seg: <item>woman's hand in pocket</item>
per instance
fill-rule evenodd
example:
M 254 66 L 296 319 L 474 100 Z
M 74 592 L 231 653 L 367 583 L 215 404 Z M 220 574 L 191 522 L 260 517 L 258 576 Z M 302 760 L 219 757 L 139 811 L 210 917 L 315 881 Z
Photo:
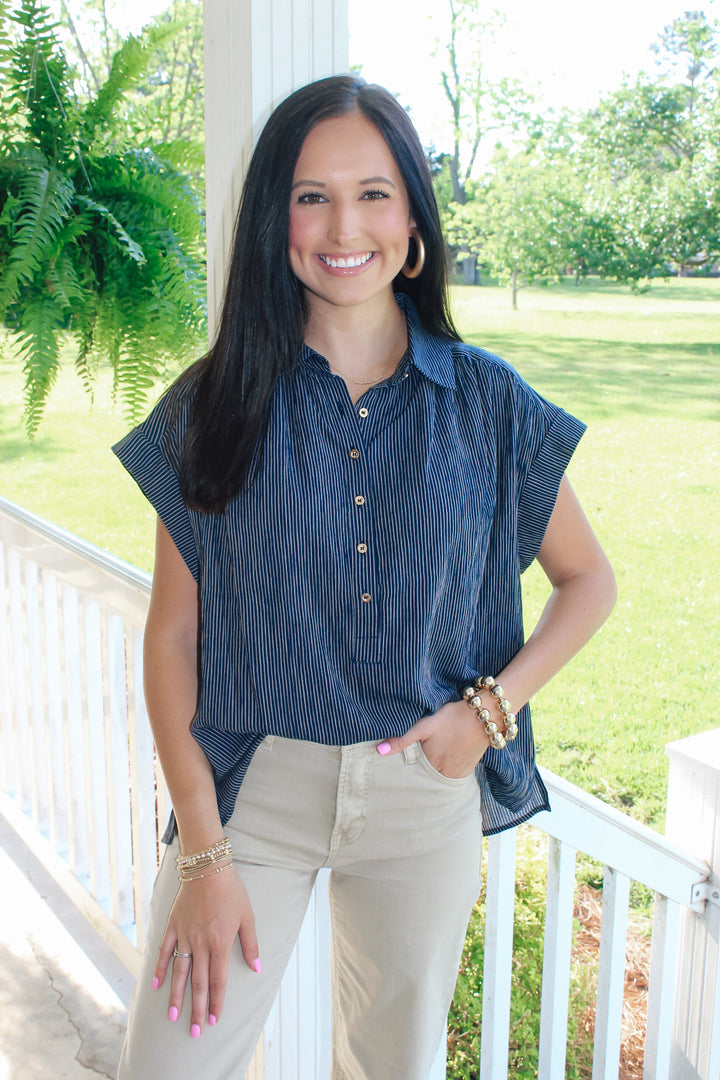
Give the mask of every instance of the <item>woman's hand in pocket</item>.
M 378 752 L 382 754 L 396 753 L 416 742 L 420 742 L 424 753 L 433 768 L 448 778 L 462 778 L 471 774 L 489 746 L 489 741 L 483 725 L 479 722 L 473 709 L 464 701 L 448 703 L 432 715 L 422 718 L 402 737 L 389 738 L 378 745 Z

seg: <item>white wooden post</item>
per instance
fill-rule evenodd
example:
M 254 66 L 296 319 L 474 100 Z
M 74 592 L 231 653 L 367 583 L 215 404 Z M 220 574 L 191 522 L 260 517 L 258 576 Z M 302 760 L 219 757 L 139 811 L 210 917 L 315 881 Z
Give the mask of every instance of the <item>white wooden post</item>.
M 672 742 L 666 748 L 670 761 L 666 834 L 669 839 L 709 864 L 712 874 L 706 893 L 705 911 L 701 915 L 685 909 L 682 914 L 680 953 L 670 1074 L 674 1080 L 720 1080 L 720 729 Z
M 348 71 L 349 14 L 347 0 L 204 0 L 205 129 L 206 133 L 206 204 L 209 332 L 212 340 L 222 299 L 226 266 L 242 183 L 254 142 L 272 109 L 293 90 L 317 78 Z

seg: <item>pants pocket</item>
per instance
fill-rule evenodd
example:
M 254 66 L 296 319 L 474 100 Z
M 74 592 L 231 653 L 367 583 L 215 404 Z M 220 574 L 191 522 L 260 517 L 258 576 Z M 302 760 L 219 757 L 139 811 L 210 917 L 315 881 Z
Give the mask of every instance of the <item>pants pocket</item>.
M 457 787 L 462 787 L 466 785 L 471 781 L 475 781 L 475 771 L 463 777 L 448 777 L 435 768 L 426 755 L 421 742 L 416 742 L 406 749 L 412 751 L 415 747 L 415 758 L 406 756 L 406 760 L 417 760 L 424 770 L 436 779 L 447 785 Z

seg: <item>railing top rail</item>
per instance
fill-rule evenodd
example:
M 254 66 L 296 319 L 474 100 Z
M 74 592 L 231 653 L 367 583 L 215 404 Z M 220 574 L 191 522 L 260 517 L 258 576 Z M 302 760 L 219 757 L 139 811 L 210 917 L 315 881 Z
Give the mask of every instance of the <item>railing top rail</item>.
M 709 879 L 710 870 L 707 864 L 671 843 L 662 835 L 545 769 L 540 769 L 549 792 L 552 811 L 540 813 L 532 819 L 532 823 L 546 833 L 675 901 L 689 907 L 698 907 L 692 901 L 692 886 Z
M 121 614 L 140 622 L 144 622 L 151 585 L 151 576 L 128 563 L 11 502 L 0 497 L 0 540 L 19 550 L 28 558 L 49 570 L 62 580 L 84 590 L 96 600 L 109 605 Z

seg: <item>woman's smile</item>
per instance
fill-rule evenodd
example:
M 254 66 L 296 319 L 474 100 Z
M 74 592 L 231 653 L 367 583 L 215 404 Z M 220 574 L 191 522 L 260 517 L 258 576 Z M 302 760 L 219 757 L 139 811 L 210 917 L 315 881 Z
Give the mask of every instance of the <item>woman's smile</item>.
M 337 255 L 325 254 L 320 254 L 318 257 L 323 264 L 330 271 L 337 270 L 344 271 L 344 277 L 353 270 L 359 271 L 373 259 L 375 253 L 371 251 L 360 254 Z

